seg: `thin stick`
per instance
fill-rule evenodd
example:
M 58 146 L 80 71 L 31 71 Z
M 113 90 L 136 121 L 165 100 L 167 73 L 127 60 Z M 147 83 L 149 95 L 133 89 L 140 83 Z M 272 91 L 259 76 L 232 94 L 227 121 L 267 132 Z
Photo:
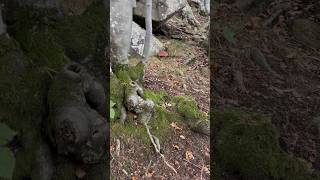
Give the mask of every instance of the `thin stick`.
M 158 138 L 157 138 L 150 133 L 149 126 L 148 127 L 147 122 L 144 122 L 144 124 L 147 130 L 147 132 L 152 143 L 157 153 L 159 153 L 163 160 L 166 165 L 177 174 L 177 172 L 174 167 L 167 162 L 164 155 L 160 152 L 160 146 Z

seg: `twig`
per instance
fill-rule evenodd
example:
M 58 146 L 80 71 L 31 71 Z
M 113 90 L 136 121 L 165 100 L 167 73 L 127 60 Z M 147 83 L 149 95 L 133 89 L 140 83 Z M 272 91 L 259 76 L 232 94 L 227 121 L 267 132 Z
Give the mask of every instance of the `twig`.
M 177 174 L 177 172 L 174 167 L 167 162 L 164 155 L 160 152 L 160 146 L 159 139 L 155 136 L 150 133 L 150 130 L 148 124 L 147 126 L 147 122 L 144 122 L 144 124 L 147 130 L 148 135 L 157 153 L 159 153 L 163 160 L 166 165 Z
M 116 141 L 116 155 L 119 156 L 120 154 L 120 141 L 118 138 Z
M 201 169 L 203 168 L 199 166 L 190 162 L 190 161 L 183 159 L 185 161 L 196 167 L 200 169 Z

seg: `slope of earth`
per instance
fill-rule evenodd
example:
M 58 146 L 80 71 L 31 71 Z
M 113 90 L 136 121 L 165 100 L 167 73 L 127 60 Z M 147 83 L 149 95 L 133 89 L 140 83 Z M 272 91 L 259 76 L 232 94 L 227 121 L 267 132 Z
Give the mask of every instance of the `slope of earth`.
M 168 119 L 168 123 L 160 127 L 162 133 L 157 137 L 161 136 L 160 142 L 162 150 L 167 162 L 177 171 L 177 174 L 165 164 L 162 158 L 155 151 L 153 146 L 147 136 L 141 135 L 139 130 L 146 131 L 142 125 L 136 122 L 125 122 L 126 125 L 115 123 L 111 123 L 111 179 L 130 179 L 134 180 L 143 179 L 210 179 L 210 141 L 208 136 L 201 135 L 190 130 L 181 120 L 175 119 Z M 208 58 L 206 48 L 208 41 L 205 30 L 205 24 L 208 24 L 208 17 L 200 16 L 196 8 L 192 8 L 197 19 L 201 24 L 201 27 L 196 28 L 191 26 L 177 15 L 170 20 L 158 30 L 158 38 L 166 45 L 166 50 L 162 52 L 157 56 L 151 58 L 145 73 L 145 88 L 156 92 L 161 91 L 165 92 L 170 96 L 186 95 L 194 97 L 199 107 L 203 112 L 208 113 L 209 107 L 209 77 Z M 171 104 L 166 103 L 169 108 Z M 166 109 L 170 112 L 170 108 Z M 129 134 L 132 130 L 132 135 Z M 143 131 L 142 134 L 147 134 Z
M 257 11 L 259 13 L 242 13 L 230 2 L 217 4 L 214 15 L 210 20 L 214 22 L 211 31 L 211 51 L 214 57 L 214 62 L 211 67 L 214 72 L 211 78 L 214 108 L 219 110 L 236 108 L 245 111 L 260 113 L 271 117 L 273 123 L 280 132 L 279 142 L 282 149 L 298 158 L 308 162 L 315 169 L 320 170 L 319 138 L 318 125 L 320 109 L 320 53 L 319 49 L 320 21 L 320 3 L 316 1 L 282 1 L 274 0 Z

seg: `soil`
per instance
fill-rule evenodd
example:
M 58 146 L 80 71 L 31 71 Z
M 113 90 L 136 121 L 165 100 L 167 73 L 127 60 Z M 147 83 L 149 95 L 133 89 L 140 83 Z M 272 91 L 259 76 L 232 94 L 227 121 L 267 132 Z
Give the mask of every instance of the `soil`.
M 208 21 L 208 17 L 201 16 L 196 8 L 192 8 L 197 19 L 201 24 L 201 27 L 196 28 L 188 24 L 186 20 L 183 20 L 177 15 L 172 18 L 154 34 L 166 45 L 165 56 L 162 55 L 151 57 L 145 73 L 144 88 L 159 91 L 166 91 L 170 96 L 183 95 L 187 95 L 195 98 L 201 111 L 208 113 L 209 109 L 209 94 L 210 83 L 209 79 L 210 75 L 208 61 L 207 49 L 208 40 L 205 29 L 203 28 Z M 166 166 L 162 158 L 155 152 L 151 142 L 148 146 L 135 137 L 130 137 L 123 135 L 114 135 L 111 139 L 111 146 L 110 150 L 112 158 L 111 163 L 111 179 L 130 179 L 134 180 L 143 179 L 206 179 L 210 179 L 210 138 L 191 131 L 185 124 L 176 122 L 177 128 L 173 128 L 170 124 L 167 128 L 169 129 L 166 139 L 161 144 L 162 151 L 168 163 L 174 167 L 178 173 L 176 175 L 173 170 Z M 118 124 L 114 124 L 111 126 L 111 130 Z
M 241 12 L 228 1 L 229 4 L 222 2 L 216 5 L 211 21 L 215 22 L 211 30 L 211 51 L 214 62 L 210 67 L 214 73 L 211 78 L 212 106 L 218 110 L 234 108 L 264 114 L 272 119 L 272 123 L 277 127 L 280 133 L 280 145 L 285 151 L 312 164 L 315 169 L 320 169 L 320 156 L 318 148 L 320 144 L 319 132 L 313 122 L 320 112 L 320 50 L 304 45 L 292 32 L 292 23 L 295 19 L 303 18 L 319 24 L 319 15 L 320 3 L 316 1 L 287 1 L 273 0 L 257 13 Z M 252 60 L 252 48 L 258 48 L 262 53 L 270 66 L 275 73 L 264 69 Z M 285 6 L 290 8 L 282 8 L 281 13 L 277 13 L 278 9 Z M 224 31 L 227 26 L 233 33 Z M 269 21 L 271 16 L 275 17 L 273 21 Z
M 182 128 L 182 130 L 176 130 L 172 128 L 168 136 L 170 137 L 160 145 L 163 149 L 163 153 L 168 163 L 174 167 L 178 173 L 177 174 L 167 166 L 165 164 L 162 159 L 154 150 L 152 144 L 148 145 L 142 143 L 138 139 L 125 137 L 116 137 L 120 142 L 120 150 L 118 156 L 116 152 L 117 142 L 114 138 L 111 142 L 111 146 L 110 151 L 113 157 L 111 161 L 112 179 L 129 179 L 133 180 L 144 179 L 199 179 L 209 179 L 210 175 L 210 168 L 209 163 L 210 159 L 209 138 L 191 131 L 183 124 L 178 124 L 178 127 Z M 187 152 L 191 152 L 194 158 L 188 159 L 186 156 Z

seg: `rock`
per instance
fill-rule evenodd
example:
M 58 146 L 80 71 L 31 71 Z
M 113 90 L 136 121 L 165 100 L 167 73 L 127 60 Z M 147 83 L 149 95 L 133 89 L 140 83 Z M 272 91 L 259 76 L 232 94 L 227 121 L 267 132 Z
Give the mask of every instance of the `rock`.
M 96 107 L 100 107 L 99 104 L 106 102 L 105 96 L 100 93 L 101 89 L 97 82 L 89 82 L 94 81 L 93 78 L 88 78 L 89 75 L 81 64 L 71 63 L 66 65 L 63 69 L 57 76 L 50 88 L 48 96 L 49 111 L 49 118 L 48 129 L 50 133 L 50 137 L 52 142 L 57 149 L 58 154 L 71 157 L 86 164 L 90 164 L 100 162 L 106 152 L 108 137 L 108 124 L 106 118 L 101 115 L 104 113 L 99 113 L 99 109 L 95 109 L 87 102 L 96 103 Z M 91 96 L 85 96 L 88 94 L 92 94 L 92 93 L 97 95 L 94 100 L 90 100 Z M 98 98 L 102 102 L 97 102 Z
M 300 42 L 306 46 L 317 49 L 320 49 L 320 24 L 317 23 L 307 19 L 295 19 L 292 25 L 292 32 L 296 39 Z
M 64 14 L 69 15 L 80 15 L 91 5 L 94 0 L 59 0 L 60 6 Z
M 193 2 L 199 5 L 200 9 L 200 12 L 205 15 L 210 15 L 210 0 L 190 0 Z
M 153 20 L 159 22 L 166 21 L 185 7 L 187 3 L 186 0 L 153 0 L 152 8 L 153 6 L 152 12 L 152 16 Z M 134 9 L 134 15 L 141 16 L 139 17 L 144 17 L 145 7 L 145 0 L 139 0 L 136 2 L 136 6 Z
M 57 9 L 65 15 L 79 15 L 83 14 L 88 7 L 95 1 L 93 0 L 25 0 L 23 0 L 18 1 L 20 5 L 30 5 L 37 8 L 48 8 Z
M 134 22 L 133 21 L 132 27 L 131 46 L 131 53 L 129 54 L 138 54 L 141 56 L 142 56 L 144 47 L 145 32 L 147 32 L 139 26 L 139 25 Z M 157 54 L 162 50 L 164 49 L 164 45 L 158 39 L 153 36 L 152 41 L 152 45 L 150 54 L 153 55 Z

